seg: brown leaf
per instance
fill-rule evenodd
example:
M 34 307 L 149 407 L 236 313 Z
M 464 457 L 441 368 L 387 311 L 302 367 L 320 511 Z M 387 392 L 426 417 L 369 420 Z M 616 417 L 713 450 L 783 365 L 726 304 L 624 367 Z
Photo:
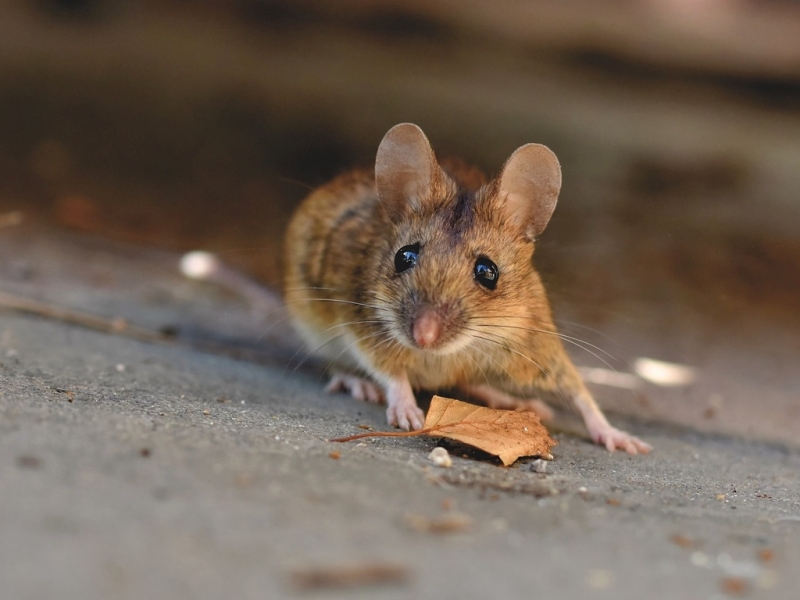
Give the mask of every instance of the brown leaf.
M 333 442 L 347 442 L 370 437 L 411 437 L 423 435 L 448 438 L 467 444 L 499 457 L 506 467 L 522 456 L 540 456 L 547 459 L 551 459 L 550 449 L 558 443 L 550 437 L 535 412 L 528 410 L 502 410 L 483 407 L 440 396 L 433 396 L 429 410 L 422 430 L 406 432 L 370 432 L 329 440 Z
M 473 521 L 468 515 L 456 513 L 447 515 L 437 518 L 429 518 L 422 515 L 412 514 L 406 515 L 406 523 L 413 529 L 417 531 L 432 533 L 448 533 L 459 532 L 467 529 L 472 525 Z
M 291 574 L 293 582 L 295 587 L 302 590 L 318 590 L 344 588 L 381 584 L 406 584 L 410 577 L 409 569 L 403 565 L 376 563 L 367 563 L 365 564 L 309 567 L 295 569 Z
M 427 415 L 422 432 L 435 437 L 443 437 L 473 446 L 491 454 L 498 456 L 506 467 L 522 456 L 536 456 L 549 457 L 551 448 L 557 443 L 550 436 L 534 412 L 525 410 L 502 410 L 492 409 L 438 396 L 433 396 Z

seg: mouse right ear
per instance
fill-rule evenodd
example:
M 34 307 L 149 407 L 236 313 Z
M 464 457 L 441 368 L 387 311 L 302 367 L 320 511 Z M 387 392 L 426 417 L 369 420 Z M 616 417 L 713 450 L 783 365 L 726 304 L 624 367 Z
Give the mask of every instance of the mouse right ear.
M 378 196 L 385 205 L 404 210 L 408 206 L 419 209 L 423 200 L 438 177 L 439 167 L 427 137 L 417 125 L 410 123 L 402 123 L 391 128 L 385 135 L 378 148 L 375 167 L 375 174 Z

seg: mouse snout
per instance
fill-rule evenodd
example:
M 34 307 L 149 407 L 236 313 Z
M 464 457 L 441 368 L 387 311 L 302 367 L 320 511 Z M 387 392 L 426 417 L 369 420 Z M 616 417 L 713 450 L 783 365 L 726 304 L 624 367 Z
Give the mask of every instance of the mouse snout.
M 417 315 L 412 326 L 412 336 L 415 343 L 421 348 L 428 348 L 436 345 L 441 336 L 443 328 L 442 318 L 433 310 L 429 308 L 423 308 Z
M 459 302 L 447 302 L 431 303 L 423 302 L 418 304 L 412 314 L 409 325 L 410 341 L 419 349 L 435 351 L 445 351 L 451 348 L 453 341 L 458 339 L 464 323 L 464 315 Z

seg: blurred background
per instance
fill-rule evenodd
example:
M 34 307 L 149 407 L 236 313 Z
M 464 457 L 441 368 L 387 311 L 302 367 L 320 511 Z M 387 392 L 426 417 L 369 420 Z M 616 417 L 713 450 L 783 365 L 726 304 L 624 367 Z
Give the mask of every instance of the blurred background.
M 537 250 L 536 265 L 543 274 L 563 330 L 606 349 L 622 371 L 638 355 L 689 364 L 702 374 L 692 388 L 630 398 L 611 391 L 604 402 L 641 416 L 789 441 L 797 440 L 800 339 L 800 3 L 788 0 L 561 0 L 496 0 L 492 2 L 401 0 L 148 0 L 0 0 L 0 221 L 23 220 L 26 241 L 66 234 L 177 252 L 200 248 L 220 253 L 228 262 L 272 286 L 280 281 L 280 240 L 291 211 L 310 189 L 351 165 L 371 165 L 381 135 L 397 122 L 412 121 L 424 128 L 438 154 L 460 156 L 495 174 L 512 150 L 529 141 L 547 144 L 561 159 L 565 182 L 556 213 Z M 6 280 L 25 278 L 24 250 L 2 262 Z M 592 356 L 576 354 L 578 363 L 602 365 Z

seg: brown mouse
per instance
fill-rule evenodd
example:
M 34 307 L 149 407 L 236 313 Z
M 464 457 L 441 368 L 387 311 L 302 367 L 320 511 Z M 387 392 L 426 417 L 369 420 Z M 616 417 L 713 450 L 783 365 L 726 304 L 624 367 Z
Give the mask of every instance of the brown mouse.
M 455 161 L 439 163 L 422 129 L 406 122 L 390 129 L 379 144 L 374 171 L 351 170 L 312 192 L 297 209 L 287 230 L 285 296 L 294 324 L 314 353 L 330 361 L 336 371 L 327 390 L 350 392 L 355 398 L 387 402 L 388 423 L 403 429 L 422 429 L 424 417 L 416 402 L 413 389 L 460 389 L 496 408 L 528 406 L 547 419 L 553 414 L 543 402 L 524 400 L 537 389 L 558 393 L 580 413 L 592 439 L 610 450 L 622 449 L 632 454 L 650 451 L 650 445 L 609 424 L 565 351 L 553 321 L 543 285 L 532 263 L 535 238 L 544 230 L 554 210 L 561 185 L 560 165 L 552 151 L 540 144 L 527 144 L 514 151 L 497 178 L 488 182 L 477 170 Z

